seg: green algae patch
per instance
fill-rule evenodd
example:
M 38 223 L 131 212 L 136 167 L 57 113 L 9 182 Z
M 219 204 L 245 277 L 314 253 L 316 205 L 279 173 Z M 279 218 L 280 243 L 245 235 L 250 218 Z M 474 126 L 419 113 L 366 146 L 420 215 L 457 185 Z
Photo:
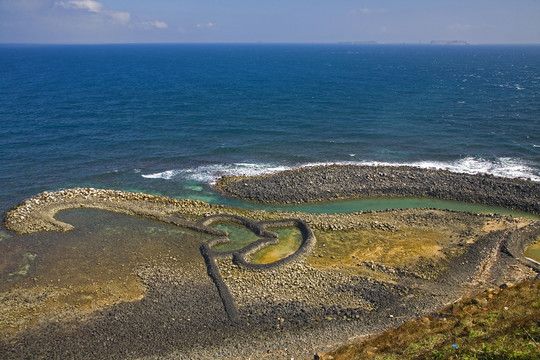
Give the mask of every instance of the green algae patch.
M 489 217 L 475 216 L 463 213 L 448 213 L 438 210 L 423 211 L 406 210 L 386 217 L 384 213 L 356 215 L 364 220 L 364 228 L 345 230 L 316 230 L 315 234 L 318 240 L 317 246 L 308 261 L 315 268 L 335 268 L 354 273 L 374 276 L 374 273 L 383 273 L 387 275 L 399 275 L 407 274 L 426 279 L 434 278 L 444 271 L 449 260 L 463 254 L 469 245 L 488 232 L 485 228 L 487 222 L 500 221 Z M 500 229 L 511 225 L 502 224 Z
M 275 262 L 292 254 L 299 249 L 302 239 L 302 235 L 298 228 L 278 228 L 280 229 L 269 228 L 268 230 L 278 234 L 279 242 L 278 244 L 269 246 L 252 255 L 252 259 L 255 263 L 266 264 Z
M 22 259 L 20 263 L 20 265 L 17 271 L 8 274 L 8 281 L 12 281 L 20 277 L 24 277 L 27 276 L 30 269 L 33 263 L 37 256 L 37 254 L 31 252 L 27 252 L 22 255 Z
M 93 284 L 82 284 L 78 286 L 67 286 L 61 282 L 43 284 L 37 279 L 31 284 L 21 284 L 5 292 L 0 292 L 0 311 L 2 315 L 0 319 L 0 338 L 8 339 L 27 329 L 49 322 L 55 322 L 75 319 L 80 322 L 88 318 L 94 311 L 115 305 L 121 302 L 137 300 L 143 298 L 144 288 L 135 278 L 128 281 L 117 279 L 105 283 L 97 281 Z
M 540 263 L 540 237 L 539 237 L 536 242 L 532 244 L 525 250 L 524 255 L 524 256 L 533 260 L 536 262 Z
M 12 236 L 10 235 L 9 234 L 5 232 L 0 229 L 0 242 L 1 242 L 10 238 Z
M 320 245 L 309 259 L 309 263 L 316 268 L 339 268 L 360 274 L 368 272 L 382 272 L 388 274 L 397 274 L 406 271 L 422 278 L 431 278 L 442 271 L 447 261 L 447 253 L 459 253 L 463 250 L 450 241 L 445 245 L 440 239 L 450 240 L 450 238 L 442 238 L 441 232 L 415 229 L 402 229 L 396 233 L 389 233 L 382 231 L 352 231 L 320 232 L 316 233 Z

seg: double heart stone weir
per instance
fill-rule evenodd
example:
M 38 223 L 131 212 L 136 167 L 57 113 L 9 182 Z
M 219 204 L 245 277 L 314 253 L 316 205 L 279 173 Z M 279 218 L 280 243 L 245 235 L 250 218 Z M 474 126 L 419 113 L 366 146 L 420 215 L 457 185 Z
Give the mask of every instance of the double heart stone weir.
M 219 222 L 235 223 L 244 226 L 261 238 L 241 249 L 232 251 L 222 252 L 213 249 L 214 247 L 231 242 L 228 235 L 216 237 L 202 244 L 200 250 L 207 267 L 208 274 L 213 281 L 217 289 L 225 310 L 232 324 L 240 324 L 240 317 L 234 300 L 221 274 L 216 260 L 230 260 L 239 267 L 254 271 L 262 271 L 274 269 L 299 261 L 311 253 L 315 247 L 316 239 L 312 231 L 306 223 L 298 219 L 291 219 L 271 221 L 256 221 L 239 216 L 222 214 L 208 216 L 197 223 L 207 228 L 213 224 Z M 301 231 L 302 241 L 298 250 L 286 257 L 274 262 L 265 264 L 256 264 L 249 261 L 251 255 L 270 245 L 275 245 L 279 243 L 279 235 L 266 229 L 283 227 L 296 227 Z

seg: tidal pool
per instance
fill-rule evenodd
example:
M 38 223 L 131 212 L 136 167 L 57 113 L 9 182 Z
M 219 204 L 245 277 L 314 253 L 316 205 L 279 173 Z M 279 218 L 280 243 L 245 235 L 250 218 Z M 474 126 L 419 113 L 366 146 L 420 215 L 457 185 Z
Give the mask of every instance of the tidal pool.
M 198 233 L 194 231 L 141 218 L 102 210 L 63 210 L 56 215 L 57 219 L 75 226 L 74 230 L 64 233 L 48 232 L 26 235 L 12 235 L 0 242 L 0 252 L 2 259 L 0 267 L 0 291 L 16 283 L 23 283 L 31 279 L 33 284 L 61 284 L 65 286 L 87 284 L 92 284 L 102 281 L 132 280 L 135 267 L 146 264 L 166 264 L 173 267 L 185 266 L 197 261 L 203 262 L 199 252 L 200 243 L 209 239 L 210 235 Z
M 297 228 L 268 228 L 267 230 L 274 232 L 278 234 L 279 244 L 268 246 L 257 252 L 251 256 L 251 260 L 255 263 L 265 264 L 266 263 L 271 263 L 286 257 L 298 250 L 302 240 L 302 236 L 300 232 Z M 240 225 L 231 223 L 220 223 L 214 226 L 217 229 L 228 231 L 230 243 L 215 246 L 214 250 L 223 252 L 230 251 L 239 250 L 260 239 L 256 234 Z
M 25 235 L 14 235 L 6 232 L 0 245 L 0 335 L 9 337 L 38 323 L 61 318 L 81 319 L 95 311 L 121 303 L 143 299 L 146 290 L 138 274 L 146 268 L 165 267 L 183 273 L 195 274 L 199 279 L 207 279 L 206 268 L 199 251 L 200 244 L 208 239 L 209 235 L 137 217 L 101 210 L 66 210 L 57 214 L 57 219 L 74 225 L 75 229 L 67 233 L 47 232 Z
M 536 242 L 527 248 L 524 253 L 524 256 L 537 262 L 540 263 L 540 238 L 538 238 Z

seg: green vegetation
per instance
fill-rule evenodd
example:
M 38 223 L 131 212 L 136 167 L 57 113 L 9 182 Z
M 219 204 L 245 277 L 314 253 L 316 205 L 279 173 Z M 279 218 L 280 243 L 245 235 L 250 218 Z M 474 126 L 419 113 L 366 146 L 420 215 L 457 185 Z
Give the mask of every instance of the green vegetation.
M 407 322 L 399 328 L 387 331 L 363 342 L 344 346 L 321 358 L 326 359 L 382 359 L 386 360 L 401 359 L 440 359 L 511 360 L 540 359 L 540 282 L 526 282 L 501 290 L 491 290 L 448 306 L 438 314 Z

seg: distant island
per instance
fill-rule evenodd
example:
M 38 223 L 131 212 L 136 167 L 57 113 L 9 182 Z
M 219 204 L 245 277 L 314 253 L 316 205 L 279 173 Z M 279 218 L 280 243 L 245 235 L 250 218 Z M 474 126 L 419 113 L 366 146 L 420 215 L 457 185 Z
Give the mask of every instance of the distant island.
M 429 43 L 432 45 L 470 45 L 467 41 L 461 40 L 433 40 Z
M 431 45 L 471 45 L 470 43 L 464 40 L 433 40 L 428 43 Z M 343 45 L 379 45 L 383 44 L 384 45 L 386 43 L 381 43 L 376 41 L 370 40 L 366 41 L 344 41 L 338 42 L 338 44 Z

